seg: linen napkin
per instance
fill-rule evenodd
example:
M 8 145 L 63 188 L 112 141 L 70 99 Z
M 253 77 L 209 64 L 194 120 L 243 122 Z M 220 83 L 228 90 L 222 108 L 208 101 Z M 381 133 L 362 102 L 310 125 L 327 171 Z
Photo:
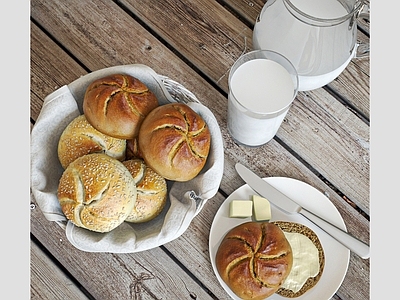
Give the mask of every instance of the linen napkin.
M 187 103 L 191 108 L 204 118 L 209 127 L 211 134 L 211 146 L 209 155 L 205 166 L 198 176 L 188 182 L 179 182 L 167 181 L 168 189 L 167 204 L 161 214 L 151 221 L 140 224 L 136 224 L 125 222 L 113 230 L 107 233 L 99 233 L 87 230 L 76 226 L 65 218 L 58 201 L 57 194 L 59 180 L 64 170 L 59 162 L 57 150 L 59 138 L 64 129 L 74 118 L 83 113 L 82 107 L 84 94 L 88 85 L 96 79 L 115 73 L 122 73 L 131 75 L 141 80 L 155 94 L 161 105 L 180 100 L 172 97 L 161 80 L 159 75 L 146 65 L 134 64 L 107 68 L 93 72 L 81 77 L 69 84 L 60 88 L 46 97 L 41 111 L 31 133 L 31 190 L 41 211 L 48 220 L 56 222 L 65 229 L 67 239 L 77 248 L 83 251 L 94 252 L 129 253 L 142 251 L 160 246 L 177 238 L 188 228 L 192 220 L 201 210 L 206 202 L 217 193 L 222 178 L 224 161 L 223 142 L 219 126 L 212 112 L 206 107 L 198 102 L 191 102 Z

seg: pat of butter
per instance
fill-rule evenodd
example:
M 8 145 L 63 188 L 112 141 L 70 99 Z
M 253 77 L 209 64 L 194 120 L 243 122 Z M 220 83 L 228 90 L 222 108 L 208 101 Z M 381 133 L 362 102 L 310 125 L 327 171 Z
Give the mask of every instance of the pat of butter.
M 230 206 L 229 217 L 238 217 L 243 218 L 252 216 L 252 211 L 253 205 L 252 201 L 246 200 L 233 200 L 230 202 Z
M 254 212 L 256 221 L 260 221 L 269 220 L 271 219 L 271 209 L 270 202 L 266 199 L 258 195 L 253 195 L 253 200 Z
M 320 267 L 319 264 L 319 253 L 316 247 L 309 238 L 299 233 L 292 233 L 284 232 L 284 233 L 292 248 L 293 256 L 293 263 L 291 271 L 285 281 L 281 287 L 291 290 L 295 293 L 299 291 L 308 279 L 310 277 L 315 277 L 319 272 Z

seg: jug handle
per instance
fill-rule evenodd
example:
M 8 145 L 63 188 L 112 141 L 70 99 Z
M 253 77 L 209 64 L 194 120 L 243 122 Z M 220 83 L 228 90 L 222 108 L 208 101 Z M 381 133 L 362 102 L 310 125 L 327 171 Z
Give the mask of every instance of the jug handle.
M 357 43 L 356 48 L 355 56 L 354 57 L 356 58 L 369 57 L 370 47 L 369 43 Z M 369 0 L 368 3 L 363 3 L 356 16 L 358 18 L 370 20 L 370 9 Z

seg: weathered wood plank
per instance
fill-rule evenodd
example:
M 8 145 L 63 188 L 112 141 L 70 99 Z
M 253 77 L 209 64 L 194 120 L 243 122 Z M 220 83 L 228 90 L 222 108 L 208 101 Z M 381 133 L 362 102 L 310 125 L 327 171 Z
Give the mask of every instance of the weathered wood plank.
M 251 42 L 252 30 L 245 24 L 236 18 L 216 1 L 203 1 L 202 3 L 193 0 L 185 1 L 168 0 L 156 4 L 152 1 L 141 1 L 123 0 L 122 3 L 137 17 L 144 23 L 151 27 L 156 33 L 174 49 L 179 49 L 179 52 L 203 74 L 213 82 L 217 84 L 226 92 L 228 91 L 228 84 L 226 79 L 230 68 L 237 58 L 244 52 L 252 47 Z M 163 12 L 168 11 L 167 15 Z
M 331 182 L 351 200 L 365 212 L 369 214 L 369 163 L 370 151 L 369 128 L 349 110 L 329 94 L 324 93 L 322 89 L 313 91 L 318 98 L 308 96 L 308 92 L 299 94 L 288 113 L 280 130 L 279 138 L 293 149 L 310 149 L 304 153 L 297 151 L 302 158 L 313 166 L 325 178 L 330 182 L 333 171 L 339 179 Z M 306 140 L 302 137 L 306 135 L 310 137 Z M 342 147 L 338 153 L 336 147 Z M 324 160 L 324 166 L 319 164 Z M 326 120 L 333 120 L 332 123 Z
M 31 118 L 35 120 L 37 118 L 43 103 L 44 97 L 48 95 L 62 86 L 67 84 L 87 73 L 83 68 L 76 63 L 73 58 L 63 51 L 55 51 L 51 48 L 54 45 L 50 38 L 34 24 L 31 22 L 31 66 L 30 70 L 31 74 Z M 57 64 L 53 63 L 57 60 Z
M 365 117 L 369 122 L 370 114 L 370 61 L 369 56 L 359 58 L 353 58 L 347 68 L 332 82 L 328 85 L 335 93 L 339 94 L 355 109 L 365 116 Z M 358 33 L 358 43 L 369 43 L 369 38 L 360 31 Z
M 31 270 L 30 274 L 31 284 L 31 299 L 45 300 L 68 299 L 74 299 L 78 300 L 89 299 L 57 266 L 36 244 L 31 241 L 30 245 L 31 261 Z

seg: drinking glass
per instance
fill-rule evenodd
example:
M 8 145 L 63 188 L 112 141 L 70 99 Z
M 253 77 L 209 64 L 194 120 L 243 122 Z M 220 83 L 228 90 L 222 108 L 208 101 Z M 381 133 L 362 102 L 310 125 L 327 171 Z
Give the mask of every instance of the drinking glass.
M 229 74 L 228 117 L 228 130 L 233 139 L 239 144 L 254 147 L 260 146 L 270 141 L 276 134 L 293 101 L 297 95 L 298 87 L 298 76 L 296 70 L 289 60 L 279 53 L 267 50 L 255 50 L 242 55 L 234 64 L 231 69 Z

